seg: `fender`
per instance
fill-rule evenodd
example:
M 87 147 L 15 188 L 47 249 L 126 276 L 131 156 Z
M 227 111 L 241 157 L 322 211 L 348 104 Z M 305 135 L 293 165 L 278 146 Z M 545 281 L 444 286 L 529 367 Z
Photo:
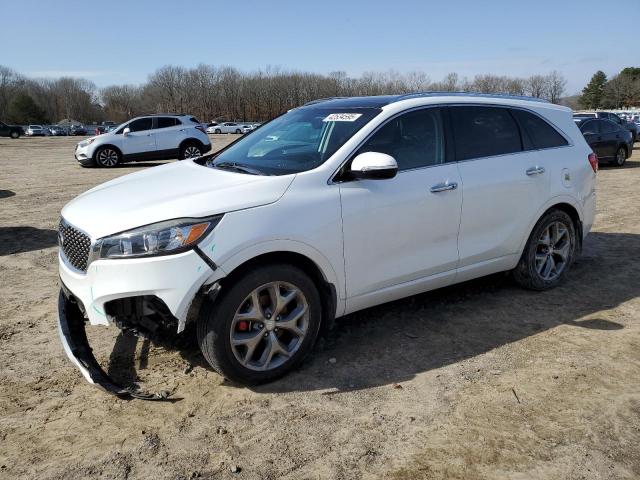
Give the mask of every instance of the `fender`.
M 522 256 L 525 246 L 534 227 L 544 213 L 544 212 L 555 205 L 563 203 L 571 205 L 578 213 L 581 223 L 583 220 L 583 210 L 579 200 L 570 195 L 558 195 L 549 199 L 536 213 L 528 227 L 528 234 L 523 239 L 517 253 Z
M 345 301 L 345 288 L 344 281 L 336 274 L 336 270 L 329 260 L 319 251 L 314 247 L 306 243 L 297 240 L 285 239 L 274 239 L 255 244 L 236 252 L 229 258 L 218 260 L 218 264 L 224 272 L 228 274 L 244 263 L 260 255 L 277 252 L 287 252 L 296 253 L 304 256 L 313 261 L 323 275 L 325 281 L 335 286 L 338 296 L 336 310 L 336 317 L 344 315 Z M 207 280 L 205 284 L 211 283 L 211 281 Z

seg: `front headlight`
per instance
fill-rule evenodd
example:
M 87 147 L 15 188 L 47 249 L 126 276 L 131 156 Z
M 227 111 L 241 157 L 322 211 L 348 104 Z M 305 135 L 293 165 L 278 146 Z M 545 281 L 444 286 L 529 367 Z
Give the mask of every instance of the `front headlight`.
M 130 258 L 163 255 L 182 252 L 192 248 L 212 231 L 223 216 L 219 215 L 205 219 L 191 219 L 191 218 L 171 220 L 145 226 L 100 239 L 96 243 L 93 250 L 93 257 L 103 259 Z

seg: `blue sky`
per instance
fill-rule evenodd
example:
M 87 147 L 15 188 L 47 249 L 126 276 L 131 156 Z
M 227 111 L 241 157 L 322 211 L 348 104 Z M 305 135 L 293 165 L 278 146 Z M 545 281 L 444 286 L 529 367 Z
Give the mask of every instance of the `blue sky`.
M 610 76 L 626 66 L 640 66 L 640 53 L 637 32 L 632 34 L 633 19 L 640 18 L 640 0 L 496 0 L 492 1 L 324 0 L 309 2 L 302 0 L 210 0 L 63 1 L 37 0 L 26 2 L 0 0 L 0 45 L 14 45 L 14 49 L 2 47 L 0 63 L 32 77 L 83 76 L 102 86 L 117 83 L 141 83 L 156 69 L 167 64 L 190 67 L 202 63 L 233 66 L 243 70 L 254 70 L 268 66 L 325 73 L 341 69 L 354 77 L 367 70 L 424 71 L 435 81 L 452 71 L 470 77 L 481 73 L 520 76 L 559 70 L 568 78 L 568 93 L 578 92 L 596 70 L 601 69 Z

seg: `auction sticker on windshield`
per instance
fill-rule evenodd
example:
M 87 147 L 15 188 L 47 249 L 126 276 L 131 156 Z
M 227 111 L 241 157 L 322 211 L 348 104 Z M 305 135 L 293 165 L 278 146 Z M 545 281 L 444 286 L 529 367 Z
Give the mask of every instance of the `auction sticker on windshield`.
M 332 122 L 330 121 L 336 122 L 340 121 L 345 122 L 352 122 L 357 120 L 363 114 L 357 113 L 333 113 L 324 118 L 322 122 Z

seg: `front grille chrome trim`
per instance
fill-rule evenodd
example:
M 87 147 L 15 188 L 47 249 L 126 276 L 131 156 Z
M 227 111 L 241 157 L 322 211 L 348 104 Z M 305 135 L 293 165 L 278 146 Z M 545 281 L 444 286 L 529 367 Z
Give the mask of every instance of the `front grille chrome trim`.
M 60 256 L 66 265 L 81 274 L 85 274 L 87 270 L 93 245 L 91 237 L 85 232 L 69 223 L 61 216 L 58 229 L 58 241 Z

